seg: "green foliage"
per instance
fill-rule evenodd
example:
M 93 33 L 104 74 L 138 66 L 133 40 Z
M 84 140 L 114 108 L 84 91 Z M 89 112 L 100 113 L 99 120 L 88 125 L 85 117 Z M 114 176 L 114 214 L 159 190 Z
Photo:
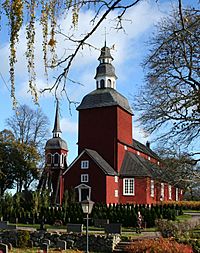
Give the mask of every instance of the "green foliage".
M 24 248 L 28 246 L 30 241 L 30 232 L 28 231 L 18 231 L 17 236 L 17 246 L 20 248 Z

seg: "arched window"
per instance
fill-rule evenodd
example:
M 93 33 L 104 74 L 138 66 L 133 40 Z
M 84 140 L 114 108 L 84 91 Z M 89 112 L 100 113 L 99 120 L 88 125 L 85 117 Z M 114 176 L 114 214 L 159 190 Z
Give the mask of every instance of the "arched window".
M 48 154 L 47 157 L 47 164 L 51 164 L 52 162 L 52 158 L 51 154 Z
M 105 88 L 105 81 L 102 79 L 100 82 L 100 88 Z
M 109 78 L 107 81 L 107 86 L 110 87 L 111 87 L 111 80 Z
M 54 156 L 54 164 L 58 164 L 59 162 L 59 156 L 60 155 L 56 154 Z

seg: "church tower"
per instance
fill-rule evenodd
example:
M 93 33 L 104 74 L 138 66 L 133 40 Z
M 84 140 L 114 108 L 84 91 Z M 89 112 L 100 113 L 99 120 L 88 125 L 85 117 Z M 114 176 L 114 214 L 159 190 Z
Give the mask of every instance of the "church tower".
M 132 145 L 132 112 L 127 99 L 116 90 L 116 83 L 117 77 L 115 73 L 115 69 L 112 64 L 113 58 L 110 52 L 110 48 L 105 45 L 101 50 L 99 58 L 99 64 L 96 70 L 95 81 L 96 79 L 96 89 L 84 97 L 77 109 L 79 112 L 79 121 L 78 144 L 78 149 L 79 155 L 85 148 L 97 151 L 118 173 L 120 166 L 120 157 L 118 156 L 119 150 L 119 144 L 124 145 Z
M 54 127 L 52 132 L 53 134 L 53 138 L 49 139 L 46 143 L 45 148 L 45 168 L 44 170 L 38 187 L 40 190 L 47 189 L 51 192 L 51 201 L 53 205 L 61 205 L 63 193 L 64 192 L 63 185 L 63 178 L 62 178 L 64 170 L 67 168 L 67 156 L 68 150 L 67 143 L 60 137 L 61 133 L 59 111 L 59 103 L 57 99 Z

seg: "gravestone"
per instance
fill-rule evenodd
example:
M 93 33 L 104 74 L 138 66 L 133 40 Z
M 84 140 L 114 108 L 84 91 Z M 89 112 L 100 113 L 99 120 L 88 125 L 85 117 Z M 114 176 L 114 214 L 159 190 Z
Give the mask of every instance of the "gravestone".
M 43 239 L 43 243 L 48 245 L 49 247 L 51 243 L 51 241 L 49 239 Z
M 69 239 L 67 241 L 67 247 L 68 249 L 72 249 L 74 245 L 74 241 Z
M 108 234 L 121 234 L 121 230 L 122 226 L 120 223 L 111 223 L 109 224 L 105 224 L 105 233 Z
M 68 223 L 67 226 L 67 232 L 70 233 L 70 232 L 77 233 L 82 233 L 83 231 L 83 224 L 74 224 Z
M 94 219 L 94 226 L 96 227 L 100 227 L 101 228 L 105 227 L 106 224 L 109 224 L 109 219 Z
M 57 246 L 56 244 L 57 248 L 59 248 L 61 250 L 66 250 L 67 249 L 67 245 L 66 241 L 62 240 L 58 240 L 57 242 Z
M 41 248 L 43 251 L 43 253 L 48 253 L 49 245 L 45 243 L 43 243 L 41 247 Z
M 0 243 L 0 253 L 8 253 L 8 246 L 6 244 Z

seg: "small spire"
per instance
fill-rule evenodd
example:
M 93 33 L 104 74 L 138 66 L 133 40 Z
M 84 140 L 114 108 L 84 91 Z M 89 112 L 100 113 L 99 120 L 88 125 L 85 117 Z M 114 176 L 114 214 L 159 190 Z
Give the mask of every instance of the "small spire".
M 60 122 L 59 111 L 59 102 L 57 98 L 56 108 L 56 112 L 55 117 L 54 127 L 52 133 L 53 133 L 53 137 L 59 137 L 59 133 L 62 133 L 60 126 Z
M 106 27 L 104 28 L 105 30 L 105 46 L 104 46 L 106 49 L 106 39 L 107 41 L 106 35 L 107 35 L 106 31 Z

